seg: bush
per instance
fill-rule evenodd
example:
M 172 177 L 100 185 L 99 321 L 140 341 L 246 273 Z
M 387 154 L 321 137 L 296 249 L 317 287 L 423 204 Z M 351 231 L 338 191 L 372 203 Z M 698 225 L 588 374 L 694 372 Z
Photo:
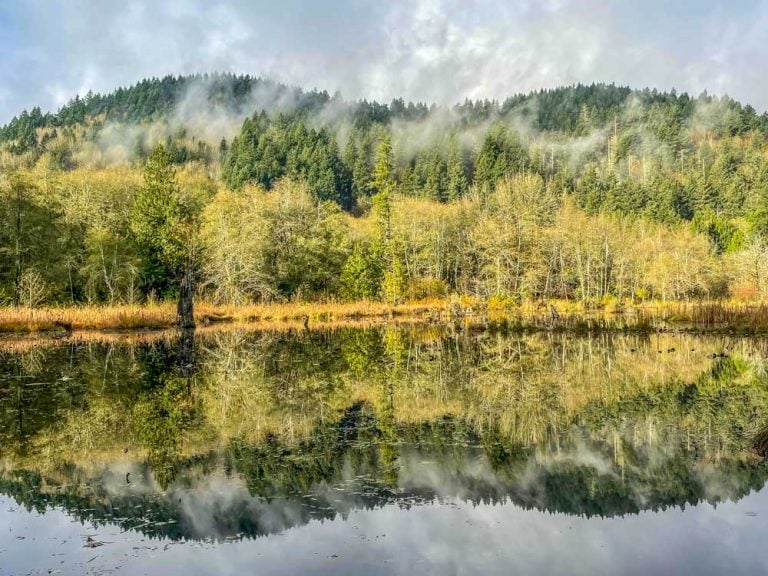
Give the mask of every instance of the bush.
M 409 300 L 420 300 L 430 298 L 442 298 L 446 296 L 448 292 L 448 285 L 443 281 L 436 278 L 413 278 L 407 283 L 406 292 L 406 298 Z
M 489 312 L 508 312 L 515 308 L 518 303 L 515 298 L 505 295 L 494 295 L 489 297 L 487 304 L 487 308 Z

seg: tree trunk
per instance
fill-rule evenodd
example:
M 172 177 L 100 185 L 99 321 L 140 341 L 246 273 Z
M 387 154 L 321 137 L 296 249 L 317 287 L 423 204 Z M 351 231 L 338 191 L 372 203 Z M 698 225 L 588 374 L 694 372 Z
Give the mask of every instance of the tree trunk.
M 14 307 L 20 307 L 21 277 L 22 270 L 21 253 L 21 238 L 22 226 L 21 203 L 20 190 L 17 188 L 16 201 L 15 226 L 15 241 L 14 264 Z
M 184 328 L 179 331 L 178 346 L 178 354 L 177 363 L 181 374 L 187 381 L 188 389 L 191 389 L 191 380 L 195 373 L 196 367 L 195 338 L 195 330 L 192 328 Z
M 177 320 L 180 329 L 195 329 L 193 306 L 194 286 L 194 273 L 191 266 L 187 266 L 180 283 L 179 290 L 179 297 L 177 311 Z

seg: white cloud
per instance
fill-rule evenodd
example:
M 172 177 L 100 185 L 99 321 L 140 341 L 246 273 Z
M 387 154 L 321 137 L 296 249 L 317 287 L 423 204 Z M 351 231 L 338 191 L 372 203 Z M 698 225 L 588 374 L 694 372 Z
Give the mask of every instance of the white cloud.
M 347 96 L 388 100 L 393 97 L 449 103 L 471 98 L 501 98 L 511 93 L 578 82 L 609 81 L 640 87 L 728 93 L 761 109 L 768 107 L 768 92 L 761 70 L 768 54 L 764 38 L 768 23 L 768 1 L 736 0 L 726 5 L 719 0 L 668 2 L 653 0 L 644 3 L 601 0 L 421 0 L 381 3 L 341 0 L 332 4 L 298 0 L 281 2 L 234 0 L 216 4 L 200 0 L 176 0 L 159 4 L 145 0 L 124 3 L 113 0 L 22 0 L 0 5 L 0 47 L 5 53 L 0 68 L 0 87 L 8 94 L 0 99 L 0 121 L 36 104 L 50 110 L 79 91 L 109 91 L 149 76 L 214 71 L 236 71 L 333 91 L 339 89 Z

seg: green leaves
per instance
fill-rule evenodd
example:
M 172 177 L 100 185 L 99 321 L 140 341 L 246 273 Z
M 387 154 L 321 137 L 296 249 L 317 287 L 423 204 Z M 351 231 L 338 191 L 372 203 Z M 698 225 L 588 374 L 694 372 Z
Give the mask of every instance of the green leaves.
M 349 300 L 374 299 L 378 297 L 382 280 L 382 259 L 368 245 L 361 243 L 356 243 L 351 254 L 344 265 L 340 279 L 342 297 Z
M 188 261 L 192 257 L 195 246 L 196 208 L 190 200 L 182 197 L 170 156 L 160 143 L 149 157 L 144 174 L 144 184 L 138 192 L 131 216 L 131 230 L 145 258 L 144 277 L 147 288 L 164 293 L 173 289 Z

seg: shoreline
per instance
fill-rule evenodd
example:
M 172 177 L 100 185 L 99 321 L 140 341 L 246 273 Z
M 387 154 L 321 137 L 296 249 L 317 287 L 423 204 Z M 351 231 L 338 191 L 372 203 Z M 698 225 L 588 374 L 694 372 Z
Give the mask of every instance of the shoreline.
M 331 326 L 341 323 L 370 322 L 380 323 L 392 320 L 438 320 L 447 306 L 447 300 L 431 300 L 400 304 L 392 306 L 379 302 L 322 303 L 304 302 L 233 306 L 235 305 L 218 306 L 206 303 L 196 303 L 194 313 L 197 330 L 216 325 L 232 325 L 289 326 L 303 328 L 306 322 L 310 327 Z M 51 335 L 87 332 L 118 333 L 154 332 L 176 329 L 176 303 L 141 305 L 79 306 L 35 308 L 20 308 L 0 307 L 0 339 L 22 335 Z
M 195 316 L 198 330 L 239 326 L 266 330 L 321 329 L 406 323 L 445 325 L 457 329 L 481 329 L 524 332 L 548 331 L 561 332 L 691 333 L 758 336 L 768 334 L 768 304 L 731 302 L 653 302 L 620 306 L 615 304 L 598 307 L 586 307 L 581 303 L 569 301 L 528 301 L 516 306 L 496 307 L 493 303 L 467 297 L 448 299 L 434 299 L 391 305 L 380 302 L 319 303 L 305 302 L 230 306 L 218 306 L 207 303 L 196 303 Z M 34 309 L 0 307 L 0 340 L 39 338 L 61 338 L 77 335 L 86 337 L 152 334 L 175 331 L 176 327 L 176 309 L 173 303 L 164 304 L 55 307 Z

